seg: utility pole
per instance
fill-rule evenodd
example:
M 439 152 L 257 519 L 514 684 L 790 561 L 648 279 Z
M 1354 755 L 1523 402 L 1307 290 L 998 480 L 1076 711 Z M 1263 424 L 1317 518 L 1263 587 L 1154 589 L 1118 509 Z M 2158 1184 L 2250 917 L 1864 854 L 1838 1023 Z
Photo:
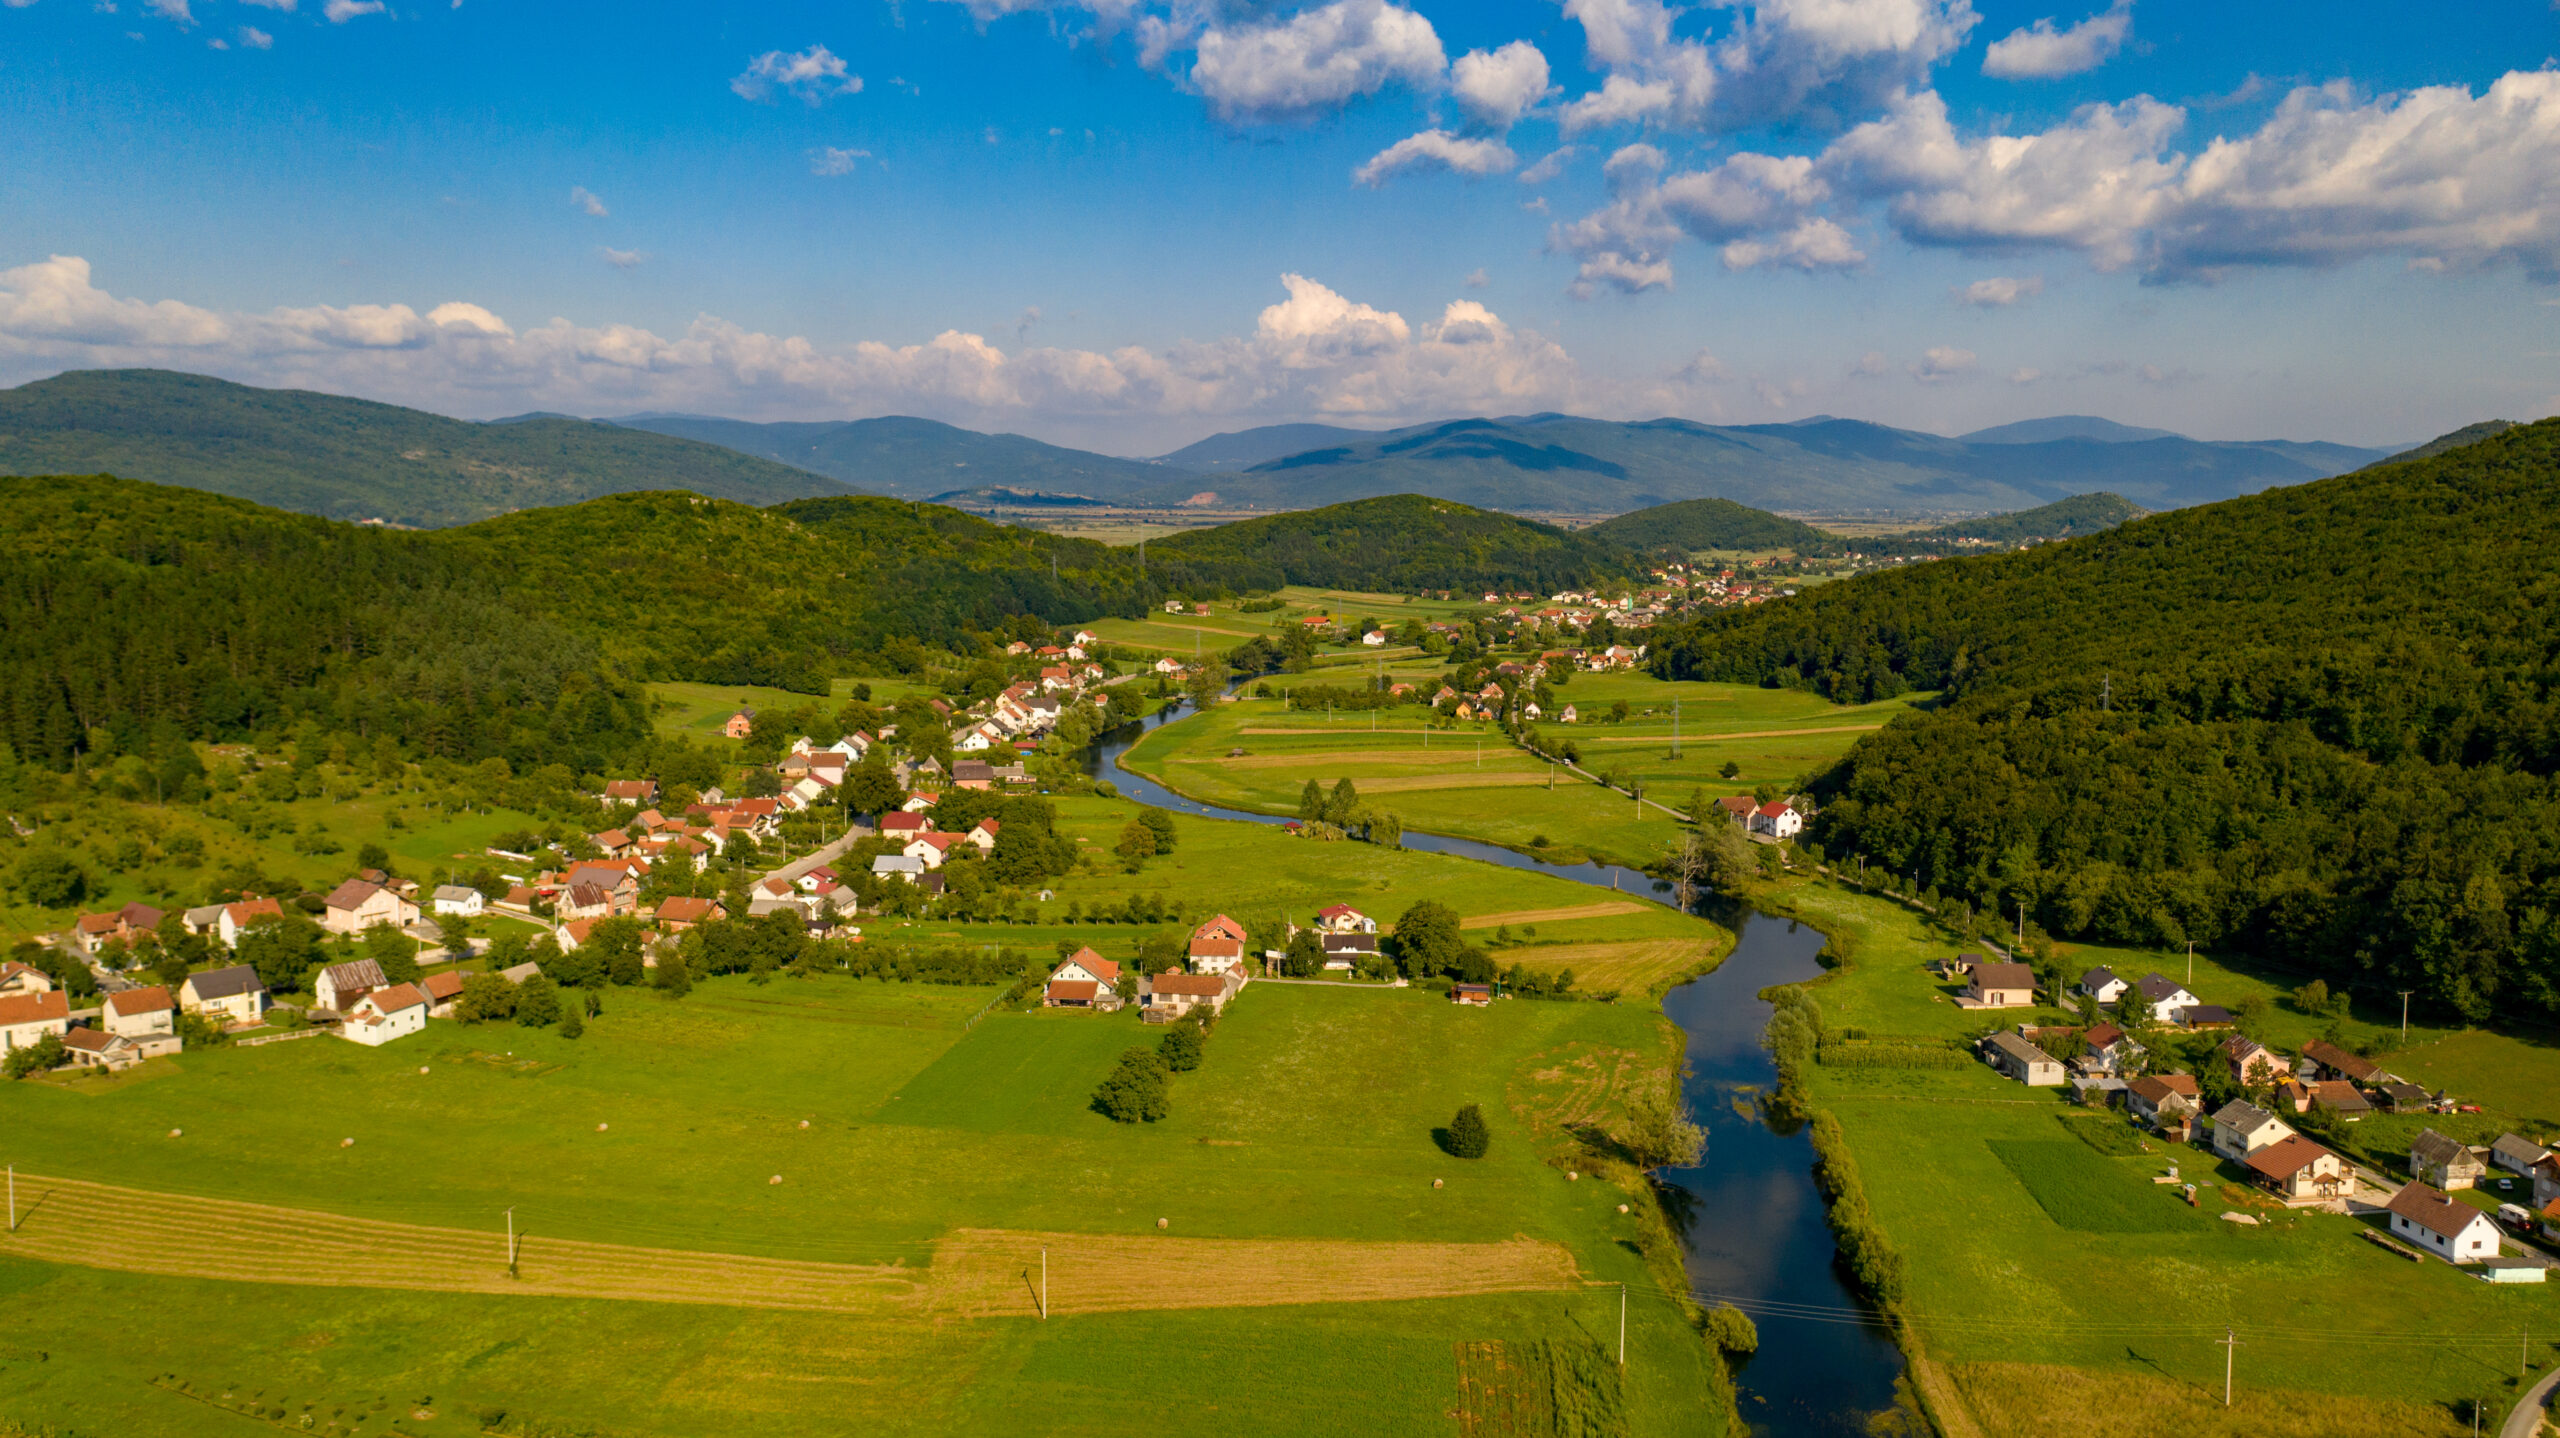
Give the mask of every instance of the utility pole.
M 2226 1347 L 2226 1382 L 2225 1405 L 2227 1410 L 2232 1404 L 2232 1388 L 2233 1362 L 2238 1340 L 2231 1329 L 2226 1328 L 2226 1339 L 2219 1342 Z
M 1679 758 L 1679 730 L 1680 702 L 1675 697 L 1674 706 L 1671 752 L 1671 757 L 1675 760 Z
M 521 1277 L 518 1273 L 518 1252 L 513 1219 L 513 1206 L 506 1208 L 508 1265 L 510 1277 Z
M 1626 1284 L 1621 1282 L 1621 1310 L 1619 1318 L 1618 1347 L 1618 1365 L 1623 1372 L 1625 1366 L 1625 1353 L 1627 1298 Z
M 2188 959 L 2186 973 L 2186 982 L 2191 986 L 2193 975 L 2194 941 L 2190 939 L 2187 946 L 2188 952 Z
M 1041 1276 L 1040 1303 L 1041 1317 L 1044 1322 L 1049 1315 L 1048 1278 L 1048 1254 L 1045 1246 L 1041 1251 Z
M 2016 942 L 2016 947 L 2023 949 L 2023 943 L 2024 899 L 2020 898 L 2018 908 L 2018 922 Z
M 2413 991 L 2404 990 L 2398 991 L 2403 1000 L 2403 1018 L 2401 1028 L 2401 1038 L 2405 1042 L 2408 1024 L 2408 1007 L 2410 997 Z
M 2111 672 L 2103 679 L 2102 692 L 2102 711 L 2111 711 Z
M 15 1198 L 14 1165 L 10 1164 L 7 1171 L 8 1209 L 8 1231 L 12 1233 L 17 1231 L 18 1224 Z

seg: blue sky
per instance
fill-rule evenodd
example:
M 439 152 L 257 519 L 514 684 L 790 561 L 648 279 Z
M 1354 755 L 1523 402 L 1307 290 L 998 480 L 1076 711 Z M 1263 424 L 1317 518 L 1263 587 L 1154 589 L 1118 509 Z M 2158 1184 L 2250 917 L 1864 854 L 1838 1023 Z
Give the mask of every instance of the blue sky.
M 449 413 L 690 411 L 772 419 L 914 413 L 1124 453 L 1156 453 L 1214 431 L 1301 417 L 1364 425 L 1541 409 L 1753 423 L 1832 411 L 1947 433 L 2042 413 L 2087 412 L 2219 438 L 2418 439 L 2488 414 L 2531 419 L 2560 408 L 2560 24 L 2551 0 L 2402 4 L 1788 0 L 1666 8 L 1655 0 L 1478 3 L 946 0 L 743 7 L 286 0 L 0 0 L 0 384 L 93 365 L 154 364 L 412 403 Z

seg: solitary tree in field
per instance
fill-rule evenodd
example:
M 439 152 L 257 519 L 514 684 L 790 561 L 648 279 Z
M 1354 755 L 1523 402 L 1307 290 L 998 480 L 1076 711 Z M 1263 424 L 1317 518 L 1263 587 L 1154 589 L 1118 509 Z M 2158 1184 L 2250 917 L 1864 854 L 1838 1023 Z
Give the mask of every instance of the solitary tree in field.
M 1486 1155 L 1490 1146 L 1490 1133 L 1478 1105 L 1471 1103 L 1458 1110 L 1447 1129 L 1447 1148 L 1452 1155 L 1465 1159 L 1477 1159 Z
M 1153 830 L 1140 819 L 1133 818 L 1124 826 L 1114 850 L 1120 855 L 1127 871 L 1134 874 L 1141 870 L 1146 860 L 1157 852 L 1157 840 Z
M 1164 1059 L 1154 1051 L 1139 1046 L 1125 1050 L 1114 1069 L 1107 1075 L 1093 1096 L 1093 1106 L 1114 1121 L 1125 1123 L 1160 1120 L 1169 1113 L 1169 1075 Z

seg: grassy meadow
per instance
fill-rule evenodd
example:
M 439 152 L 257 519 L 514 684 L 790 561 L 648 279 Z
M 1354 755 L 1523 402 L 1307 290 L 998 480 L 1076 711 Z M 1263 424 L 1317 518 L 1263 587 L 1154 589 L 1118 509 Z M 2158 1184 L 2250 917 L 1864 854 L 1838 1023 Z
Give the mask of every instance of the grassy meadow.
M 658 732 L 680 734 L 699 740 L 725 742 L 724 724 L 742 705 L 759 710 L 796 708 L 813 703 L 830 702 L 839 705 L 849 699 L 857 682 L 869 686 L 873 703 L 886 706 L 912 693 L 939 694 L 929 686 L 902 678 L 839 678 L 831 680 L 829 701 L 822 701 L 819 696 L 766 687 L 658 680 L 646 686 L 652 701 L 652 718 Z M 838 736 L 831 733 L 815 737 L 826 743 Z
M 1658 1077 L 1679 1050 L 1650 1003 L 1510 1003 L 1464 1011 L 1423 990 L 1255 984 L 1215 1030 L 1203 1068 L 1177 1078 L 1167 1120 L 1124 1128 L 1086 1107 L 1094 1086 L 1124 1048 L 1154 1038 L 1129 1015 L 983 1009 L 997 990 L 823 977 L 707 980 L 682 1000 L 614 988 L 585 1034 L 445 1022 L 379 1051 L 332 1040 L 191 1052 L 117 1079 L 0 1084 L 0 1133 L 19 1172 L 489 1233 L 494 1253 L 510 1206 L 529 1246 L 555 1238 L 926 1269 L 956 1229 L 1152 1236 L 1159 1217 L 1181 1238 L 1499 1243 L 1522 1235 L 1563 1245 L 1590 1284 L 1655 1281 L 1638 1247 L 1660 1230 L 1640 1190 L 1562 1174 L 1576 1150 L 1560 1126 L 1615 1098 L 1561 1084 L 1577 1059 L 1622 1053 Z M 476 1433 L 487 1418 L 603 1434 L 973 1432 L 1446 1433 L 1461 1410 L 1460 1365 L 1489 1344 L 1614 1342 L 1615 1294 L 1592 1288 L 1329 1305 L 1001 1317 L 810 1315 L 682 1304 L 233 1283 L 57 1265 L 116 1234 L 49 1230 L 40 1207 L 0 1256 L 0 1416 L 124 1435 L 250 1432 L 281 1408 L 298 1432 Z M 911 937 L 1043 947 L 1066 938 L 1126 956 L 1146 929 L 1062 923 L 1064 905 L 1152 892 L 1261 921 L 1345 898 L 1387 919 L 1424 894 L 1476 916 L 1588 906 L 1588 888 L 1437 856 L 1292 840 L 1266 828 L 1177 816 L 1178 848 L 1132 877 L 1114 862 L 1062 880 L 1038 925 L 915 925 Z M 1715 1434 L 1724 1426 L 1721 1371 L 1676 1312 L 1637 1313 L 1619 1432 Z M 1723 941 L 1712 925 L 1652 907 L 1552 925 L 1588 945 L 1687 946 L 1692 967 Z M 1496 1138 L 1485 1160 L 1450 1159 L 1432 1135 L 1465 1102 L 1483 1104 Z M 1132 809 L 1124 800 L 1063 799 L 1067 832 L 1105 850 Z
M 2224 1325 L 2240 1330 L 2239 1382 L 2260 1415 L 2321 1413 L 2341 1425 L 2290 1431 L 2464 1433 L 2454 1407 L 2480 1395 L 2511 1402 L 2522 1334 L 2533 1330 L 2536 1370 L 2552 1363 L 2560 1330 L 2560 1288 L 2489 1286 L 2440 1262 L 2408 1263 L 2363 1240 L 2364 1219 L 2274 1207 L 2205 1150 L 2134 1135 L 2121 1119 L 2091 1117 L 2051 1089 L 2030 1090 L 1972 1064 L 1955 1072 L 1808 1068 L 1809 1097 L 1841 1120 L 1880 1226 L 1909 1262 L 1909 1310 L 1924 1356 L 1942 1366 L 1984 1433 L 2249 1432 L 2220 1409 Z M 1810 987 L 1827 1028 L 1940 1039 L 1980 1031 L 1986 1017 L 1961 1011 L 1922 964 L 1960 948 L 1899 906 L 1829 885 L 1790 880 L 1771 899 L 1789 913 L 1855 945 L 1853 962 Z M 2526 1124 L 2560 1106 L 2560 1049 L 2541 1039 L 2412 1028 L 2409 1047 L 2385 1061 L 2492 1106 L 2487 1129 Z M 2292 987 L 2198 954 L 2191 988 L 2211 1004 Z M 2185 977 L 2186 956 L 2076 945 L 2070 963 Z M 2277 1002 L 2269 1009 L 2264 1037 L 2294 1047 L 2329 1026 Z M 2350 1042 L 2369 1040 L 2397 1021 L 2360 1007 L 2344 1030 Z M 2200 1190 L 2195 1210 L 2152 1181 L 2174 1163 Z M 2425 1121 L 2377 1118 L 2362 1123 L 2379 1140 Z M 2001 1015 L 2008 1022 L 2062 1019 L 2046 1010 Z M 2256 1215 L 2256 1228 L 2219 1220 L 2226 1209 Z

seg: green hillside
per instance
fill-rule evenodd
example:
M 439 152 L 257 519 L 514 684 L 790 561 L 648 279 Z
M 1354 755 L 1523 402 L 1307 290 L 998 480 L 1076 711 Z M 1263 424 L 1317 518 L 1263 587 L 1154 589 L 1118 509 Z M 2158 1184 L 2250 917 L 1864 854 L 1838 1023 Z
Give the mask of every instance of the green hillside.
M 1972 539 L 1997 543 L 2014 543 L 2032 539 L 2058 539 L 2099 532 L 2141 516 L 2145 511 L 2117 494 L 2096 493 L 2076 496 L 2033 509 L 1954 523 L 1901 535 L 1882 543 L 1949 542 Z
M 1266 589 L 1288 584 L 1368 590 L 1523 589 L 1544 593 L 1625 575 L 1631 567 L 1627 554 L 1604 540 L 1456 503 L 1409 493 L 1287 513 L 1172 535 L 1149 545 L 1149 561 L 1172 560 L 1218 575 L 1233 589 Z
M 1778 550 L 1804 554 L 1828 553 L 1843 547 L 1840 538 L 1808 524 L 1718 498 L 1706 498 L 1661 505 L 1617 516 L 1582 532 L 1637 551 L 1675 550 L 1689 552 L 1708 550 L 1751 551 Z
M 756 504 L 845 491 L 837 481 L 714 445 L 573 419 L 545 417 L 482 425 L 380 403 L 296 390 L 259 389 L 202 376 L 150 370 L 76 371 L 0 392 L 0 474 L 106 473 L 220 493 L 310 514 L 424 527 L 458 524 L 513 510 L 564 504 L 631 489 L 679 489 Z
M 2385 463 L 2428 458 L 2486 440 L 2515 427 L 2515 422 L 2494 419 L 2477 422 L 2448 433 L 2415 448 L 2380 462 Z
M 1866 740 L 1822 780 L 1817 841 L 2004 912 L 2025 899 L 2031 918 L 2057 934 L 2139 944 L 2236 943 L 2378 993 L 2400 986 L 2465 1017 L 2560 1014 L 2560 569 L 2560 419 L 2441 454 L 2196 509 L 2152 515 L 2093 536 L 2004 556 L 1944 561 L 1829 585 L 1790 602 L 1715 616 L 1656 638 L 1656 664 L 1665 675 L 1810 687 L 1843 702 L 1941 688 L 1945 703 Z
M 719 445 L 833 478 L 861 490 L 924 499 L 962 489 L 1007 489 L 1118 500 L 1169 485 L 1179 486 L 1195 477 L 1152 461 L 1125 459 L 1052 445 L 1020 435 L 979 433 L 923 418 L 896 416 L 850 421 L 760 423 L 688 416 L 639 416 L 612 421 L 629 428 Z

